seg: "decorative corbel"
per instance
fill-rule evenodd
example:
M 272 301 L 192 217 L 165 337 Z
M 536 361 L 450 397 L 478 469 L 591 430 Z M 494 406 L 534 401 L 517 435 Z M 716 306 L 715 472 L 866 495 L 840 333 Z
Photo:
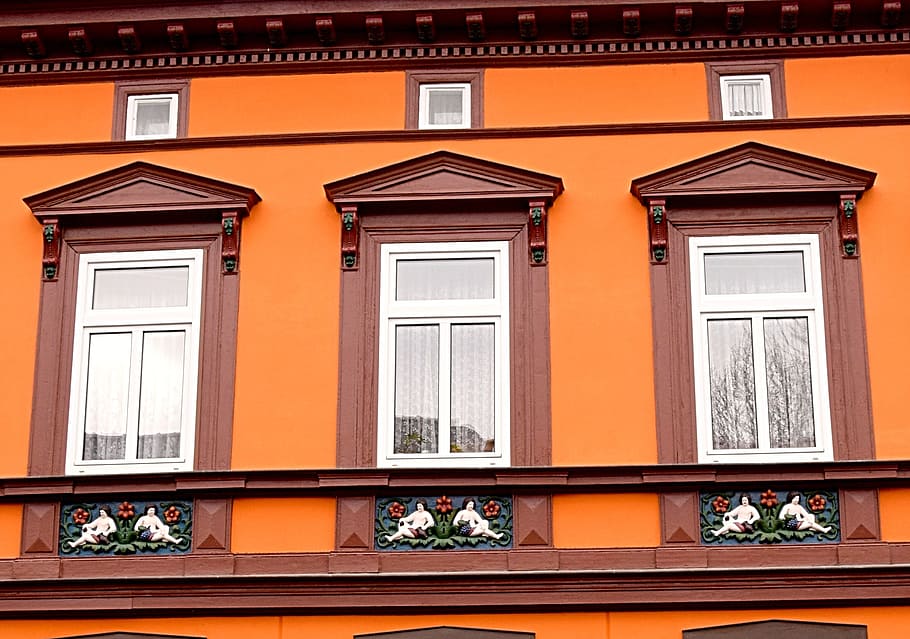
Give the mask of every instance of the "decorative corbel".
M 38 32 L 34 30 L 21 31 L 21 40 L 27 55 L 32 58 L 38 58 L 42 57 L 46 54 L 46 50 L 42 40 Z
M 629 9 L 622 12 L 623 34 L 629 37 L 638 37 L 641 33 L 641 22 L 640 11 L 637 7 L 633 9 Z
M 797 2 L 785 2 L 781 4 L 780 25 L 781 31 L 792 32 L 797 29 L 798 23 L 799 6 Z
M 274 48 L 281 48 L 287 45 L 287 36 L 283 21 L 280 19 L 272 19 L 265 22 L 266 33 L 270 46 Z
M 882 7 L 881 23 L 884 28 L 893 28 L 899 25 L 901 12 L 901 2 L 898 0 L 896 1 L 887 1 L 883 2 Z
M 547 218 L 546 203 L 543 201 L 529 201 L 529 254 L 531 266 L 538 266 L 547 264 Z
M 851 10 L 851 2 L 847 1 L 835 1 L 832 8 L 832 27 L 836 30 L 845 30 L 849 25 Z
M 345 270 L 355 270 L 359 265 L 359 218 L 356 206 L 342 206 L 340 210 L 342 226 L 341 235 L 341 246 L 342 268 Z
M 590 32 L 589 19 L 589 15 L 587 11 L 583 10 L 575 10 L 570 13 L 571 34 L 574 39 L 583 39 L 588 37 Z
M 649 200 L 648 209 L 649 237 L 651 261 L 652 264 L 665 264 L 667 259 L 668 238 L 665 200 L 656 200 Z
M 674 14 L 674 32 L 679 36 L 684 36 L 688 35 L 692 32 L 693 24 L 693 10 L 691 6 L 676 6 Z
M 725 26 L 728 33 L 739 33 L 743 29 L 744 17 L 744 4 L 728 4 L 726 7 L 726 15 Z
M 92 50 L 92 44 L 84 28 L 75 28 L 68 31 L 68 37 L 73 51 L 76 55 L 83 56 L 91 54 Z
M 56 281 L 58 272 L 60 256 L 61 230 L 57 219 L 45 219 L 43 227 L 43 250 L 42 265 L 43 279 L 46 281 Z
M 535 11 L 523 11 L 518 13 L 519 36 L 524 40 L 533 40 L 537 38 L 538 34 L 538 29 Z
M 241 220 L 239 214 L 235 211 L 222 212 L 222 274 L 233 274 L 237 272 L 239 259 L 239 240 Z
M 431 14 L 418 14 L 415 19 L 418 40 L 423 43 L 428 43 L 434 41 L 436 37 L 436 32 L 433 15 Z
M 466 22 L 467 34 L 468 39 L 474 42 L 483 41 L 486 37 L 486 32 L 484 22 L 484 18 L 482 13 L 468 13 L 465 18 Z
M 237 47 L 239 41 L 238 36 L 237 29 L 233 21 L 224 21 L 216 23 L 216 30 L 222 47 L 229 49 Z
M 367 35 L 367 40 L 370 45 L 379 45 L 383 43 L 385 39 L 383 16 L 374 15 L 365 17 L 365 27 Z
M 183 24 L 168 24 L 166 30 L 171 49 L 177 51 L 186 51 L 189 47 L 188 35 Z
M 140 52 L 141 48 L 141 43 L 135 28 L 132 26 L 126 26 L 117 28 L 117 34 L 120 41 L 121 47 L 126 54 L 135 54 Z
M 315 19 L 315 27 L 317 38 L 321 45 L 326 46 L 334 44 L 336 40 L 336 32 L 333 22 L 333 18 L 329 16 Z
M 840 235 L 843 251 L 843 257 L 850 258 L 855 258 L 859 256 L 858 243 L 858 231 L 856 201 L 856 196 L 852 194 L 847 195 L 841 195 L 838 216 Z

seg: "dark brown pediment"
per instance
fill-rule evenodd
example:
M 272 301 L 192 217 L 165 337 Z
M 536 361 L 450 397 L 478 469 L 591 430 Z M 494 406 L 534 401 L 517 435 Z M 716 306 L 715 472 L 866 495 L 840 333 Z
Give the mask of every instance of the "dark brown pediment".
M 93 634 L 63 637 L 59 639 L 205 639 L 205 637 L 199 636 L 192 636 L 165 634 L 129 632 L 107 632 Z
M 799 621 L 768 620 L 697 629 L 683 630 L 683 639 L 764 639 L 768 637 L 810 637 L 820 639 L 867 639 L 867 630 L 865 625 L 842 624 Z
M 50 218 L 64 220 L 90 216 L 132 215 L 150 213 L 177 213 L 185 211 L 221 213 L 228 210 L 236 211 L 243 217 L 261 199 L 253 189 L 139 161 L 27 197 L 24 201 L 40 221 Z
M 325 185 L 326 196 L 336 206 L 425 201 L 480 200 L 540 200 L 550 204 L 564 189 L 560 178 L 445 151 L 438 151 L 430 154 L 336 181 Z
M 709 198 L 715 196 L 798 196 L 815 195 L 825 198 L 851 194 L 858 199 L 874 182 L 876 174 L 865 170 L 754 142 L 753 141 L 632 180 L 631 191 L 643 204 L 653 200 L 666 200 L 668 205 L 692 198 Z
M 534 639 L 535 633 L 497 630 L 492 630 L 446 626 L 433 627 L 355 635 L 353 639 Z

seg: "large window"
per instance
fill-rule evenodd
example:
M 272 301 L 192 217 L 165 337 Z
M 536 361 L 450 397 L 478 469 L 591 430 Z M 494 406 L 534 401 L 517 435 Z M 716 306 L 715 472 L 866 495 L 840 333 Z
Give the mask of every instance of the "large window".
M 203 256 L 201 249 L 190 250 L 98 253 L 81 254 L 78 276 L 67 467 L 67 473 L 167 470 L 192 470 L 195 426 Z
M 450 243 L 384 244 L 381 251 L 379 342 L 379 465 L 426 465 L 505 464 L 509 463 L 508 434 L 508 317 L 509 271 L 507 242 L 454 242 Z
M 875 173 L 776 148 L 750 142 L 633 180 L 632 191 L 647 208 L 653 316 L 655 396 L 658 458 L 661 463 L 794 461 L 871 459 L 874 451 L 857 219 L 859 198 L 873 184 Z
M 218 470 L 230 468 L 241 221 L 260 198 L 251 189 L 140 162 L 99 174 L 25 199 L 43 228 L 44 252 L 29 466 L 29 474 L 40 475 Z
M 778 453 L 785 453 L 788 459 L 822 460 L 831 458 L 824 339 L 824 319 L 818 238 L 814 235 L 693 237 L 689 239 L 696 410 L 699 433 L 699 462 L 726 460 L 753 461 L 773 460 Z

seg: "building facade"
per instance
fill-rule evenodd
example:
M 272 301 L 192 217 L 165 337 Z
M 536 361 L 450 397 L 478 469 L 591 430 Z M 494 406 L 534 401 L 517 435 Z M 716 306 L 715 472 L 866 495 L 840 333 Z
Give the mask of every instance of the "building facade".
M 0 635 L 26 639 L 172 637 L 296 639 L 752 638 L 777 633 L 849 639 L 898 637 L 910 619 L 910 443 L 903 406 L 910 341 L 901 319 L 910 308 L 894 238 L 909 224 L 900 204 L 910 198 L 910 25 L 900 1 L 569 2 L 180 2 L 6 2 L 0 10 L 0 212 L 8 239 L 0 256 L 4 300 L 0 417 Z

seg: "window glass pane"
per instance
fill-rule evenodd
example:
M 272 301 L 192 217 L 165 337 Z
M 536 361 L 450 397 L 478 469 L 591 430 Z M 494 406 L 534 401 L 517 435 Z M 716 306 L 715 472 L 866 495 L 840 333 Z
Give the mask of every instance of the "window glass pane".
M 169 133 L 171 102 L 168 98 L 168 100 L 137 100 L 136 105 L 136 117 L 135 134 L 139 136 L 166 135 Z
M 395 327 L 395 392 L 394 415 L 394 453 L 438 453 L 438 422 L 439 414 L 438 391 L 439 361 L 439 325 L 407 325 Z
M 707 321 L 710 380 L 710 394 L 713 447 L 717 449 L 743 449 L 756 448 L 758 444 L 756 418 L 754 372 L 751 321 L 747 319 L 711 320 Z
M 740 117 L 760 116 L 764 113 L 763 96 L 763 83 L 759 80 L 757 81 L 727 82 L 729 112 L 729 116 Z
M 495 400 L 494 391 L 495 335 L 494 324 L 468 324 L 451 326 L 451 415 L 450 452 L 457 453 L 491 452 L 495 450 Z
M 140 388 L 139 433 L 137 457 L 141 459 L 156 458 L 179 458 L 184 383 L 185 331 L 148 331 L 143 334 L 142 366 Z
M 128 415 L 128 402 L 130 378 L 130 365 L 132 336 L 130 332 L 118 333 L 96 333 L 89 336 L 89 344 L 85 406 L 84 439 L 82 460 L 111 460 L 124 458 Z
M 705 292 L 710 295 L 719 294 L 753 294 L 805 292 L 806 288 L 802 250 L 782 252 L 727 253 L 704 254 L 705 282 Z
M 111 309 L 169 307 L 186 307 L 188 297 L 189 267 L 184 266 L 166 267 L 119 269 L 97 269 L 94 274 L 93 309 Z
M 769 419 L 771 442 L 773 448 L 815 447 L 815 430 L 810 363 L 808 317 L 789 318 L 769 318 L 763 320 L 764 330 Z
M 464 90 L 460 89 L 428 89 L 427 94 L 427 120 L 430 125 L 460 125 L 464 124 L 463 103 Z
M 397 260 L 397 276 L 396 299 L 405 301 L 422 300 L 489 299 L 494 299 L 494 258 L 473 258 L 469 259 Z

